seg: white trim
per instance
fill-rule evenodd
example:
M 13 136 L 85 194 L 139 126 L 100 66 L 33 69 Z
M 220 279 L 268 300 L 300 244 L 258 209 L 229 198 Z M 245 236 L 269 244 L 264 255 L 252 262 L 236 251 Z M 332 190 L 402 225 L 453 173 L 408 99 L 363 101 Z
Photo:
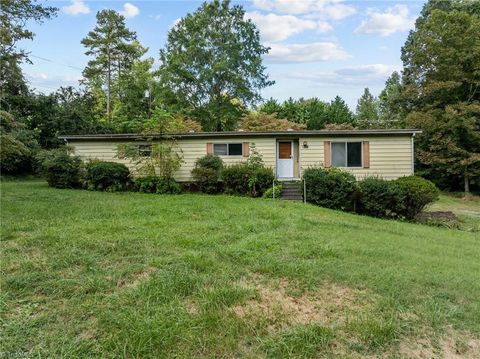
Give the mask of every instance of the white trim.
M 415 161 L 414 144 L 414 139 L 416 134 L 414 133 L 413 132 L 411 139 L 411 168 L 412 172 L 411 175 L 414 175 L 415 173 L 415 164 L 414 159 Z

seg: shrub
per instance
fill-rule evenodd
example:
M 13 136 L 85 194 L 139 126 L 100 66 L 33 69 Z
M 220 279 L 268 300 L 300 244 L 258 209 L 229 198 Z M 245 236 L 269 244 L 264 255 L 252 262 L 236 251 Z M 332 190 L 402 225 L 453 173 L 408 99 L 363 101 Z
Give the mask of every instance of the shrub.
M 31 165 L 31 153 L 30 149 L 21 142 L 9 135 L 1 135 L 0 140 L 1 144 L 0 149 L 0 169 L 3 174 L 17 174 L 21 173 L 26 172 L 30 169 Z
M 85 184 L 88 189 L 92 190 L 111 191 L 109 192 L 126 190 L 130 182 L 130 173 L 128 168 L 123 164 L 112 162 L 92 161 L 86 165 Z
M 385 217 L 392 214 L 392 210 L 398 198 L 398 193 L 392 183 L 377 177 L 369 177 L 362 180 L 358 183 L 359 191 L 360 192 L 358 206 L 358 212 L 376 217 Z
M 277 184 L 269 188 L 264 192 L 263 197 L 264 198 L 268 199 L 268 198 L 272 199 L 273 198 L 280 198 L 281 196 L 282 186 L 281 184 Z
M 161 194 L 177 194 L 181 193 L 181 188 L 179 184 L 172 178 L 168 177 L 159 177 L 159 180 L 157 184 L 156 193 Z
M 159 181 L 159 177 L 157 176 L 146 176 L 144 177 L 139 177 L 135 178 L 134 183 L 134 187 L 136 191 L 144 193 L 156 193 L 157 189 L 157 185 Z
M 411 220 L 424 209 L 426 205 L 435 201 L 438 200 L 439 192 L 435 185 L 430 181 L 416 176 L 400 177 L 391 183 L 398 195 L 393 210 L 397 214 Z
M 352 208 L 352 197 L 356 190 L 356 184 L 355 177 L 351 174 L 345 171 L 335 168 L 326 169 L 314 167 L 304 171 L 304 179 L 306 182 L 306 199 L 310 202 L 325 207 L 334 209 L 351 210 Z
M 221 171 L 223 167 L 223 161 L 218 156 L 214 155 L 206 155 L 206 156 L 199 158 L 196 162 L 195 168 L 192 171 L 192 176 L 195 183 L 200 191 L 207 193 L 214 193 L 218 192 L 218 183 L 220 179 Z
M 212 169 L 220 173 L 223 168 L 223 164 L 224 165 L 222 160 L 219 156 L 211 154 L 209 154 L 197 159 L 196 163 L 196 167 L 199 167 Z
M 45 176 L 49 186 L 57 188 L 74 188 L 80 186 L 81 178 L 81 172 L 82 162 L 80 158 L 76 156 L 72 156 L 68 154 L 66 149 L 60 149 L 42 152 L 42 171 Z
M 181 192 L 180 185 L 174 180 L 166 177 L 154 176 L 147 176 L 143 177 L 139 177 L 134 180 L 135 190 L 144 193 L 172 194 L 177 194 Z
M 248 195 L 254 197 L 261 196 L 267 189 L 271 187 L 274 179 L 274 175 L 271 169 L 261 166 L 249 166 L 248 163 L 243 163 L 239 164 L 235 164 L 225 168 L 222 173 L 222 180 L 223 180 L 226 192 L 229 193 L 244 195 Z

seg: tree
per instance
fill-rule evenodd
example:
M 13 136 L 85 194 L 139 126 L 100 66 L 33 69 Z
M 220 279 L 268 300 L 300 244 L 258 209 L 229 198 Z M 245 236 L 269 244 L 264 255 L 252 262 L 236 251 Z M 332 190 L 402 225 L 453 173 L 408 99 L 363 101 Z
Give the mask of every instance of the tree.
M 402 93 L 403 87 L 401 83 L 401 78 L 398 72 L 395 71 L 387 80 L 384 88 L 379 95 L 378 100 L 379 121 L 382 127 L 387 128 L 401 128 L 405 127 L 406 110 L 402 100 Z
M 239 125 L 239 128 L 246 131 L 285 131 L 291 129 L 296 130 L 300 130 L 305 129 L 305 125 L 292 122 L 285 119 L 281 119 L 277 118 L 276 114 L 268 114 L 260 112 L 256 112 L 252 111 L 243 117 Z
M 363 128 L 375 127 L 379 127 L 378 101 L 370 92 L 368 88 L 364 88 L 364 92 L 360 98 L 359 98 L 356 110 L 356 120 L 359 125 Z
M 28 62 L 28 54 L 23 50 L 17 48 L 17 43 L 22 40 L 32 40 L 35 35 L 32 31 L 26 28 L 26 24 L 30 21 L 41 23 L 46 19 L 50 19 L 56 15 L 58 9 L 54 7 L 45 7 L 41 4 L 37 4 L 37 0 L 2 0 L 1 4 L 0 21 L 2 25 L 0 28 L 0 55 L 2 68 L 4 62 L 13 59 L 18 62 L 26 59 Z
M 480 106 L 480 19 L 477 12 L 473 14 L 455 9 L 446 11 L 432 8 L 429 2 L 421 18 L 417 22 L 416 30 L 411 33 L 402 51 L 402 59 L 404 63 L 404 89 L 402 94 L 406 100 L 410 112 L 406 120 L 408 126 L 421 128 L 423 132 L 418 141 L 417 156 L 427 175 L 439 179 L 457 180 L 463 178 L 464 191 L 468 192 L 472 183 L 477 183 L 480 164 L 480 118 L 478 110 Z
M 235 127 L 234 121 L 239 119 L 243 112 L 238 110 L 238 102 L 242 105 L 254 105 L 260 98 L 259 90 L 273 84 L 265 73 L 265 68 L 262 64 L 262 56 L 268 52 L 268 48 L 261 45 L 258 30 L 251 20 L 244 20 L 245 11 L 238 5 L 230 6 L 230 0 L 221 1 L 216 0 L 209 3 L 203 3 L 197 11 L 184 17 L 169 31 L 166 47 L 160 51 L 161 68 L 160 73 L 162 83 L 172 89 L 179 102 L 191 109 L 191 113 L 201 118 L 204 130 L 222 130 Z
M 103 10 L 98 12 L 96 16 L 97 24 L 81 42 L 87 49 L 86 55 L 95 57 L 89 61 L 83 73 L 90 86 L 104 88 L 106 99 L 106 110 L 107 118 L 111 120 L 112 83 L 120 77 L 123 72 L 131 67 L 133 62 L 144 54 L 147 51 L 136 42 L 136 34 L 128 29 L 125 24 L 125 17 L 113 10 Z
M 328 123 L 333 124 L 331 123 L 338 124 L 348 124 L 355 125 L 355 119 L 353 114 L 346 104 L 344 100 L 340 96 L 336 96 L 334 100 L 331 101 L 328 107 L 327 111 Z

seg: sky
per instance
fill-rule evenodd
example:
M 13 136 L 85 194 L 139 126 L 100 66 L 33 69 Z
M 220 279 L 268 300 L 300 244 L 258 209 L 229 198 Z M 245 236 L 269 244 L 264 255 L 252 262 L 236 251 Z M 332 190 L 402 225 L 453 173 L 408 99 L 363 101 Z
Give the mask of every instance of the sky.
M 288 98 L 315 97 L 328 102 L 338 95 L 342 96 L 353 111 L 366 86 L 377 96 L 391 73 L 402 69 L 401 49 L 425 1 L 377 1 L 305 0 L 253 0 L 249 1 L 231 1 L 243 6 L 247 16 L 259 27 L 262 43 L 271 49 L 264 57 L 264 64 L 271 80 L 275 81 L 274 85 L 262 90 L 261 94 L 266 99 L 272 97 L 282 101 Z M 201 5 L 201 1 L 162 1 L 158 0 L 142 1 L 96 1 L 73 0 L 69 1 L 44 1 L 44 4 L 59 8 L 58 16 L 41 24 L 29 24 L 36 35 L 33 41 L 22 41 L 19 46 L 29 52 L 33 64 L 22 65 L 27 79 L 35 91 L 47 93 L 54 91 L 60 86 L 78 86 L 82 71 L 89 59 L 85 54 L 85 49 L 80 42 L 96 24 L 95 13 L 106 8 L 117 10 L 125 16 L 127 27 L 136 32 L 140 42 L 149 49 L 146 56 L 153 57 L 158 67 L 159 50 L 165 46 L 168 32 L 181 17 L 193 12 Z

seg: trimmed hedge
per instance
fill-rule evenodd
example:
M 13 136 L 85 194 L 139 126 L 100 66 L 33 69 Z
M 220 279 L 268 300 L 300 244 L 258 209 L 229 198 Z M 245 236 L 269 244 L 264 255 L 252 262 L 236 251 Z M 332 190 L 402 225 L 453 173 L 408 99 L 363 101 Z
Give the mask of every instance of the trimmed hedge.
M 128 168 L 123 164 L 113 162 L 95 161 L 91 161 L 86 165 L 85 184 L 87 189 L 92 190 L 108 191 L 110 192 L 127 190 L 130 184 L 130 173 Z
M 398 202 L 401 197 L 397 188 L 390 182 L 377 177 L 368 177 L 358 182 L 359 197 L 358 204 L 358 212 L 364 214 L 376 217 L 382 217 L 395 216 L 394 212 Z
M 425 208 L 425 206 L 437 200 L 439 196 L 439 191 L 435 185 L 430 181 L 417 176 L 408 176 L 406 177 L 402 177 L 392 181 L 392 185 L 398 194 L 398 198 L 395 205 L 394 212 L 407 219 L 411 220 Z
M 261 166 L 251 166 L 246 163 L 242 163 L 240 164 L 234 164 L 223 169 L 222 174 L 222 179 L 224 183 L 225 192 L 232 194 L 245 195 L 256 197 L 262 196 L 264 192 L 270 188 L 274 179 L 273 171 L 269 168 Z
M 81 182 L 81 174 L 82 162 L 80 158 L 76 156 L 70 156 L 66 150 L 54 150 L 45 154 L 42 164 L 42 170 L 49 186 L 57 188 L 75 188 L 80 186 Z
M 333 209 L 353 210 L 353 197 L 357 189 L 355 177 L 351 173 L 335 168 L 327 168 L 313 167 L 304 171 L 304 181 L 306 181 L 306 200 L 317 205 Z

